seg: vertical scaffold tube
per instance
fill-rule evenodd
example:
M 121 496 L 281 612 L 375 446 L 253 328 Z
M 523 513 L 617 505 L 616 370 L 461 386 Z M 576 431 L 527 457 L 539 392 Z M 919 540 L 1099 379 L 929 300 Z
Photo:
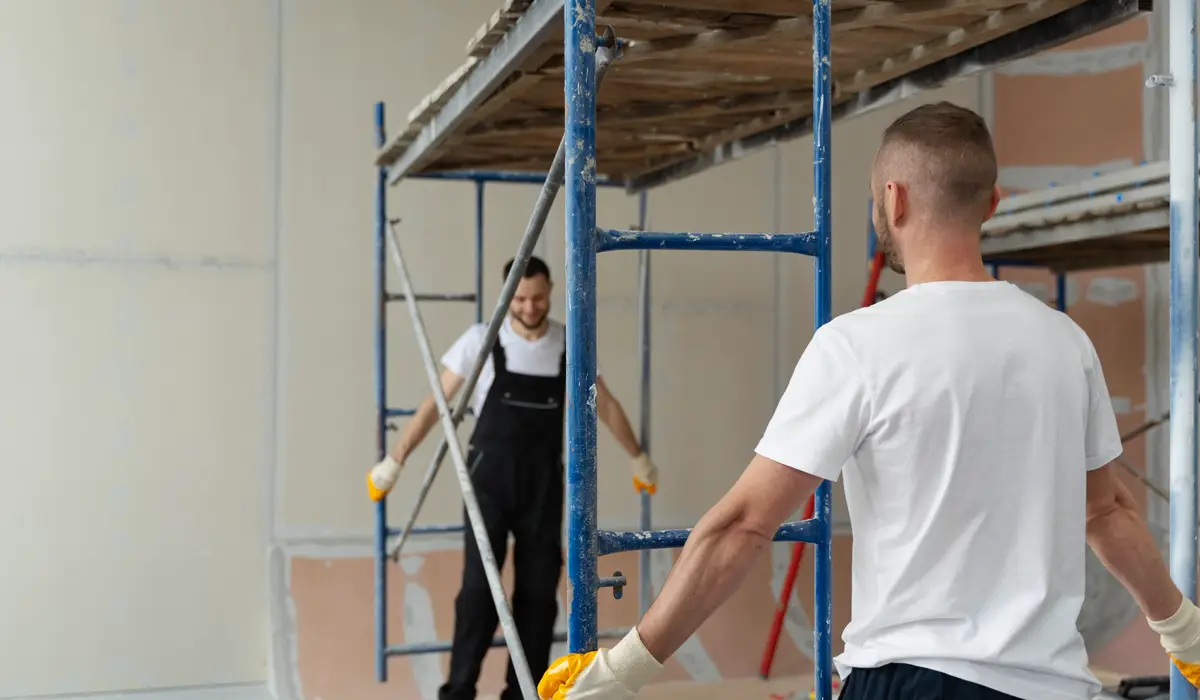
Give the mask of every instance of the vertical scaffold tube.
M 576 0 L 574 11 L 564 10 L 565 116 L 565 195 L 567 338 L 567 519 L 569 602 L 568 648 L 573 654 L 597 649 L 597 463 L 597 414 L 595 398 L 596 284 L 596 193 L 595 126 L 596 106 L 594 61 L 596 44 L 594 3 L 590 0 Z
M 1196 600 L 1197 574 L 1197 390 L 1197 318 L 1198 312 L 1197 247 L 1197 164 L 1196 81 L 1197 50 L 1196 39 L 1196 6 L 1194 0 L 1169 0 L 1169 68 L 1172 78 L 1169 100 L 1170 252 L 1170 416 L 1170 567 L 1174 581 L 1189 599 Z M 1195 700 L 1198 691 L 1172 666 L 1170 700 Z
M 476 192 L 476 214 L 474 246 L 475 250 L 475 323 L 481 323 L 483 319 L 483 303 L 484 255 L 483 240 L 484 232 L 485 180 L 475 180 Z
M 640 440 L 642 451 L 650 452 L 651 375 L 651 270 L 650 249 L 639 250 L 639 342 L 641 366 L 640 387 Z M 639 554 L 639 616 L 646 614 L 653 598 L 653 590 L 650 573 L 651 565 L 651 550 L 642 550 Z M 644 532 L 652 528 L 651 510 L 651 496 L 647 493 L 640 493 L 640 529 Z M 643 191 L 639 194 L 638 217 L 638 229 L 645 232 L 647 226 L 647 193 Z
M 375 308 L 375 376 L 378 458 L 382 459 L 386 452 L 386 241 L 386 205 L 387 169 L 381 166 L 377 171 L 375 214 L 376 291 Z M 375 503 L 375 648 L 376 654 L 376 676 L 378 682 L 387 682 L 387 558 L 386 554 L 387 532 L 386 498 Z M 386 143 L 385 105 L 380 101 L 375 107 L 376 148 L 382 148 Z
M 814 222 L 818 240 L 815 276 L 815 324 L 818 328 L 829 320 L 831 315 L 831 278 L 832 272 L 831 249 L 831 113 L 830 0 L 813 0 L 814 49 L 813 54 L 813 120 Z M 815 593 L 814 612 L 815 692 L 816 700 L 832 700 L 831 583 L 831 484 L 826 480 L 818 488 L 815 495 L 815 515 L 823 525 L 821 543 L 815 547 L 814 584 Z

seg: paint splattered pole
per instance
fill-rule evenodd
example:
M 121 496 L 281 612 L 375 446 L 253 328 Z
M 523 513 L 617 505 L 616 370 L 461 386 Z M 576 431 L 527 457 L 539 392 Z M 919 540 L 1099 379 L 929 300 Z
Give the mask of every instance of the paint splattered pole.
M 1194 0 L 1169 0 L 1169 84 L 1170 266 L 1170 388 L 1171 396 L 1170 453 L 1170 565 L 1173 578 L 1186 597 L 1196 600 L 1197 570 L 1197 390 L 1197 317 L 1198 313 L 1197 248 L 1197 158 L 1196 83 L 1197 48 L 1196 41 L 1196 8 Z M 1176 669 L 1171 668 L 1171 700 L 1194 700 L 1198 693 Z
M 570 653 L 596 650 L 597 610 L 597 413 L 595 400 L 596 284 L 596 189 L 595 128 L 596 106 L 594 63 L 596 39 L 594 6 L 591 0 L 574 0 L 563 12 L 564 21 L 566 182 L 565 201 L 567 312 L 567 487 L 569 607 L 568 645 Z
M 814 220 L 817 243 L 814 285 L 816 329 L 828 322 L 831 316 L 831 281 L 832 277 L 831 244 L 832 204 L 831 181 L 831 115 L 830 0 L 813 0 L 814 43 L 813 54 L 813 120 Z M 815 696 L 817 700 L 832 700 L 831 585 L 832 552 L 831 541 L 831 484 L 824 480 L 815 493 L 815 512 L 817 520 L 822 524 L 820 539 L 815 549 L 814 572 L 815 601 L 814 606 Z

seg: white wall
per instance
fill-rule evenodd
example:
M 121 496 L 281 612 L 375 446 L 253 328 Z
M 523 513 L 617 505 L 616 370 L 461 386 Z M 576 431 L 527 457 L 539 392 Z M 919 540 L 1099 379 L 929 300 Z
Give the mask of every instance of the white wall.
M 464 42 L 494 9 L 494 0 L 442 3 L 383 0 L 92 0 L 14 0 L 0 6 L 0 146 L 0 285 L 6 341 L 0 345 L 5 482 L 0 492 L 0 563 L 8 593 L 0 602 L 0 640 L 0 697 L 263 682 L 267 676 L 268 602 L 264 553 L 269 542 L 369 537 L 371 513 L 362 477 L 374 459 L 372 325 L 373 103 L 388 102 L 390 130 L 399 129 L 409 108 L 462 61 Z M 690 525 L 736 479 L 773 407 L 776 368 L 774 263 L 768 254 L 659 253 L 654 259 L 654 444 L 664 483 L 656 504 L 656 525 Z M 650 224 L 660 230 L 751 231 L 811 229 L 811 160 L 808 140 L 784 146 L 778 203 L 774 154 L 767 151 L 651 193 Z M 472 287 L 473 192 L 468 184 L 408 182 L 388 194 L 421 290 L 462 291 Z M 866 172 L 878 131 L 903 105 L 837 126 L 834 139 L 835 313 L 856 306 L 865 276 Z M 636 253 L 602 255 L 599 267 L 599 354 L 609 383 L 637 424 Z M 488 187 L 485 281 L 490 307 L 504 261 L 514 253 L 537 189 L 529 186 L 493 185 Z M 789 257 L 782 266 L 785 313 L 784 381 L 811 332 L 811 261 Z M 391 309 L 390 393 L 396 405 L 415 404 L 427 390 L 403 305 Z M 623 453 L 602 430 L 600 493 L 602 526 L 633 526 L 637 511 Z M 471 306 L 427 305 L 424 311 L 436 350 L 444 349 L 472 318 Z M 458 489 L 445 469 L 425 510 L 425 522 L 459 521 Z M 604 190 L 599 205 L 601 225 L 626 226 L 636 221 L 636 199 Z M 433 446 L 425 446 L 392 498 L 393 519 L 399 520 Z M 543 250 L 554 271 L 563 269 L 562 205 L 550 217 Z M 974 82 L 934 94 L 975 105 Z M 561 283 L 554 300 L 557 318 L 566 310 Z
M 266 478 L 272 447 L 274 229 L 272 53 L 270 3 L 227 0 L 208 2 L 82 2 L 32 0 L 0 3 L 0 295 L 4 342 L 0 343 L 0 436 L 4 466 L 0 500 L 0 573 L 0 697 L 261 681 L 266 673 L 265 550 L 267 541 Z

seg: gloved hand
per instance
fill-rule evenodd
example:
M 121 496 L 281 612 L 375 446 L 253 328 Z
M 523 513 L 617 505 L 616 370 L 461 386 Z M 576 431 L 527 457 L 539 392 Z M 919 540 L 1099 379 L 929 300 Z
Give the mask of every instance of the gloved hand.
M 658 477 L 658 469 L 646 452 L 642 452 L 631 461 L 631 469 L 633 473 L 633 481 L 636 491 L 640 492 L 644 491 L 651 495 L 655 494 Z
M 369 471 L 367 475 L 368 494 L 372 501 L 380 501 L 389 493 L 396 481 L 403 465 L 389 454 Z
M 1147 620 L 1152 630 L 1160 635 L 1160 642 L 1184 677 L 1194 686 L 1200 687 L 1200 609 L 1185 597 L 1178 611 L 1168 619 L 1160 621 Z
M 632 700 L 643 685 L 663 667 L 644 646 L 635 626 L 614 648 L 579 654 L 568 654 L 551 663 L 538 685 L 538 692 L 540 700 Z

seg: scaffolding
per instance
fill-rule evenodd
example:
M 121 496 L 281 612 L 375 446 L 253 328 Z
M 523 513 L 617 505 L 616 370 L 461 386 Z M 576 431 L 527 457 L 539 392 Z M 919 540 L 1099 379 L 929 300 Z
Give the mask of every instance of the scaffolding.
M 379 289 L 377 360 L 380 455 L 390 412 L 384 390 L 384 323 L 386 248 L 390 245 L 445 434 L 428 472 L 405 528 L 389 529 L 383 502 L 376 509 L 376 677 L 386 681 L 389 656 L 449 649 L 445 644 L 418 649 L 388 646 L 386 626 L 386 568 L 410 533 L 460 531 L 459 526 L 414 527 L 417 512 L 443 456 L 449 451 L 467 504 L 469 527 L 480 525 L 454 427 L 462 417 L 487 354 L 481 354 L 454 408 L 442 394 L 412 285 L 385 204 L 386 187 L 408 178 L 428 177 L 475 181 L 477 189 L 476 310 L 479 319 L 483 181 L 540 182 L 542 190 L 488 328 L 489 348 L 559 188 L 565 186 L 567 321 L 567 571 L 570 587 L 567 641 L 570 652 L 588 652 L 598 646 L 597 594 L 607 586 L 619 594 L 628 581 L 618 572 L 602 577 L 597 558 L 612 553 L 681 547 L 691 530 L 649 530 L 649 499 L 644 497 L 641 531 L 599 531 L 597 524 L 596 458 L 597 416 L 593 394 L 596 369 L 596 256 L 611 250 L 640 250 L 643 440 L 648 439 L 649 250 L 767 251 L 803 254 L 815 259 L 815 326 L 823 325 L 831 315 L 831 126 L 834 119 L 855 115 L 1102 29 L 1149 10 L 1148 0 L 948 0 L 909 8 L 895 2 L 882 7 L 849 0 L 834 13 L 828 0 L 813 0 L 811 16 L 782 0 L 722 2 L 654 4 L 654 12 L 677 14 L 674 32 L 646 30 L 649 3 L 616 0 L 508 0 L 471 42 L 468 61 L 410 114 L 408 128 L 385 140 L 382 104 L 376 110 L 378 176 L 375 230 Z M 1170 88 L 1171 158 L 1170 168 L 1172 573 L 1188 598 L 1196 594 L 1197 203 L 1195 93 L 1195 8 L 1186 0 L 1171 0 L 1170 76 L 1159 76 L 1158 85 Z M 646 231 L 644 192 L 767 146 L 810 134 L 813 140 L 814 230 L 787 234 Z M 705 99 L 681 103 L 678 86 L 663 89 L 664 56 L 686 57 L 753 43 L 759 59 L 794 50 L 800 36 L 812 53 L 811 95 L 796 89 L 794 75 L 776 70 L 753 92 L 725 83 L 705 88 Z M 774 540 L 813 544 L 815 551 L 815 698 L 831 700 L 831 484 L 817 489 L 812 517 L 780 527 Z M 830 52 L 831 28 L 839 29 L 839 41 L 875 24 L 898 27 L 937 19 L 950 37 L 931 42 L 893 31 L 882 49 L 897 57 L 835 74 Z M 642 196 L 638 227 L 623 230 L 597 227 L 596 193 L 599 186 L 621 186 Z M 481 538 L 481 551 L 505 636 L 526 698 L 537 698 L 492 557 Z M 599 84 L 612 61 L 622 79 L 617 103 L 639 102 L 598 109 Z M 666 118 L 677 123 L 686 147 L 681 149 L 657 129 L 644 141 L 630 136 Z M 1175 671 L 1171 698 L 1195 698 L 1194 690 Z M 692 68 L 685 59 L 678 73 L 735 74 L 723 67 Z M 562 91 L 539 91 L 538 83 L 548 76 L 561 77 Z M 879 55 L 880 35 L 862 34 L 861 41 Z M 643 611 L 649 597 L 643 559 L 640 593 Z M 1065 303 L 1065 277 L 1059 275 L 1058 303 Z M 597 14 L 602 12 L 609 31 L 597 33 Z

